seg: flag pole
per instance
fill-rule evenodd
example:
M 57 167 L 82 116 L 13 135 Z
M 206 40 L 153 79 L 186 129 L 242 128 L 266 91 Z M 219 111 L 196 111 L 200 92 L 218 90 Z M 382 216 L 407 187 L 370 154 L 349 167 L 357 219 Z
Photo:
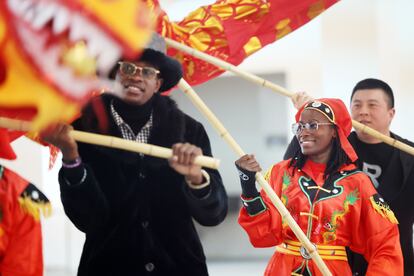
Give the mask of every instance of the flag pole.
M 120 149 L 140 153 L 151 156 L 166 159 L 172 158 L 172 150 L 164 147 L 122 139 L 117 137 L 98 134 L 74 130 L 70 130 L 70 135 L 77 141 L 97 145 Z M 23 121 L 19 120 L 2 117 L 0 117 L 0 127 L 25 132 L 30 131 L 31 127 L 31 123 L 27 121 Z M 218 169 L 220 162 L 220 160 L 207 156 L 197 156 L 195 159 L 195 164 L 212 169 Z
M 230 71 L 239 76 L 247 80 L 257 84 L 264 87 L 268 88 L 277 93 L 292 98 L 296 94 L 280 86 L 255 75 L 248 72 L 244 71 L 233 65 L 218 58 L 214 57 L 202 52 L 180 43 L 168 38 L 165 38 L 167 45 L 181 51 L 217 66 L 223 70 Z M 377 131 L 376 130 L 358 122 L 359 121 L 352 120 L 352 124 L 354 128 L 370 135 L 393 147 L 397 148 L 414 156 L 414 147 L 408 145 L 389 136 L 383 134 Z
M 318 253 L 315 246 L 310 241 L 293 218 L 283 203 L 260 172 L 256 172 L 256 180 L 266 193 L 279 212 L 281 216 L 288 224 L 298 239 L 308 252 L 315 263 L 323 275 L 332 275 L 324 262 Z M 224 139 L 236 154 L 240 157 L 246 154 L 245 153 L 224 126 L 187 82 L 183 79 L 181 79 L 177 86 L 185 93 L 192 102 L 209 121 L 218 132 L 220 137 Z

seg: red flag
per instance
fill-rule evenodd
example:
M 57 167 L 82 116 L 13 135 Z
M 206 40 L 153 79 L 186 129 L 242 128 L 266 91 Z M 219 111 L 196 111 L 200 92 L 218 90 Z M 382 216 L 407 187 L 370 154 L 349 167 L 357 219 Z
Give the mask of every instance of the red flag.
M 158 32 L 165 36 L 235 65 L 239 64 L 247 57 L 267 45 L 279 39 L 307 23 L 339 0 L 218 0 L 213 4 L 201 7 L 191 13 L 181 21 L 175 23 L 170 21 L 165 13 L 161 14 L 158 27 Z M 223 71 L 215 66 L 178 51 L 170 48 L 168 54 L 178 59 L 184 67 L 184 78 L 192 85 L 200 84 L 223 73 Z M 154 8 L 159 9 L 157 0 L 148 0 Z

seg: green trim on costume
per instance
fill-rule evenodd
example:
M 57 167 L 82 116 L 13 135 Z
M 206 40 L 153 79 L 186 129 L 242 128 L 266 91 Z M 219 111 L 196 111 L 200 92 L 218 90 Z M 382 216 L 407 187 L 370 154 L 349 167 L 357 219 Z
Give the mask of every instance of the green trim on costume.
M 305 264 L 305 261 L 304 258 L 301 264 L 297 269 L 292 272 L 300 274 L 302 273 L 299 273 L 301 269 L 302 271 L 302 269 Z
M 313 204 L 310 199 L 309 194 L 305 191 L 303 186 L 302 185 L 302 179 L 305 179 L 307 183 L 309 181 L 314 181 L 310 178 L 307 178 L 303 176 L 301 176 L 298 180 L 298 182 L 299 186 L 302 191 L 306 196 L 308 200 L 310 207 L 310 213 L 313 214 L 314 207 Z M 306 235 L 308 239 L 310 238 L 310 234 L 312 229 L 312 217 L 309 216 L 308 219 L 308 224 L 307 231 Z
M 307 270 L 309 275 L 312 276 L 312 274 L 310 270 L 309 269 L 309 265 L 308 267 L 309 261 L 310 260 L 306 260 L 306 270 Z
M 259 215 L 266 211 L 268 209 L 265 209 L 259 212 L 254 214 L 249 214 L 249 213 L 247 214 L 251 217 L 254 217 Z
M 336 183 L 344 178 L 360 172 L 359 170 L 348 174 L 346 174 L 344 175 L 333 182 L 333 186 L 336 188 L 340 189 L 340 192 L 336 194 L 322 198 L 316 201 L 315 204 L 326 199 L 328 199 L 333 198 L 342 194 L 344 189 L 343 186 L 337 186 Z
M 307 181 L 314 181 L 310 178 L 306 178 L 305 176 L 301 176 L 300 178 L 299 176 L 298 182 L 299 186 L 302 191 L 306 196 L 311 207 L 312 205 L 312 203 L 308 194 L 304 189 L 304 186 L 303 188 L 301 180 L 304 179 Z
M 257 200 L 259 197 L 259 200 L 262 205 L 264 209 L 259 212 L 254 214 L 249 214 L 251 213 L 247 212 L 250 217 L 253 217 L 258 215 L 266 211 L 267 209 L 267 207 L 263 200 L 261 196 L 260 195 L 252 199 L 243 199 L 242 197 L 242 201 L 246 203 L 252 202 Z M 247 209 L 247 206 L 244 207 Z
M 308 217 L 308 226 L 306 235 L 309 240 L 310 240 L 310 236 L 312 232 L 313 221 L 313 217 L 309 216 Z M 313 214 L 314 210 L 314 206 L 315 205 L 311 204 L 310 214 L 314 215 Z
M 247 203 L 255 201 L 258 197 L 263 204 L 263 202 L 261 196 L 260 195 L 256 197 L 251 199 L 243 199 L 242 197 L 242 201 Z

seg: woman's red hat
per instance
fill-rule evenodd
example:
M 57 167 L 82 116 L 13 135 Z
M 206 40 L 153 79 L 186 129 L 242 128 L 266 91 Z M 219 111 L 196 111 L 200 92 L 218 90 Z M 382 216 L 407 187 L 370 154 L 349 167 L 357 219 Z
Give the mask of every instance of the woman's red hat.
M 313 110 L 317 111 L 321 113 L 331 122 L 337 126 L 339 137 L 340 143 L 342 148 L 345 152 L 352 162 L 355 162 L 358 158 L 352 146 L 349 142 L 347 138 L 352 130 L 352 120 L 348 111 L 344 103 L 340 99 L 328 98 L 323 98 L 319 99 L 313 100 L 303 105 L 298 111 L 295 117 L 297 123 L 299 121 L 301 113 L 305 110 Z

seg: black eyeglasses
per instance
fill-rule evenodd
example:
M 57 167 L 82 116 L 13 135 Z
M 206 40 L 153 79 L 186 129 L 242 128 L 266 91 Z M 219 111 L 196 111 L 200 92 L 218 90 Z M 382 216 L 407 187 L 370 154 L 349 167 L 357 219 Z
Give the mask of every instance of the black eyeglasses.
M 319 128 L 320 125 L 334 125 L 331 123 L 321 123 L 317 122 L 303 123 L 300 122 L 292 124 L 292 131 L 294 135 L 298 135 L 299 134 L 305 129 L 311 132 L 316 132 Z
M 129 62 L 118 62 L 119 66 L 120 64 L 120 69 L 119 69 L 121 73 L 129 77 L 133 77 L 137 75 L 141 76 L 142 78 L 149 79 L 154 79 L 160 72 L 161 71 L 154 69 L 156 68 L 148 67 L 142 67 L 138 66 L 133 63 Z

